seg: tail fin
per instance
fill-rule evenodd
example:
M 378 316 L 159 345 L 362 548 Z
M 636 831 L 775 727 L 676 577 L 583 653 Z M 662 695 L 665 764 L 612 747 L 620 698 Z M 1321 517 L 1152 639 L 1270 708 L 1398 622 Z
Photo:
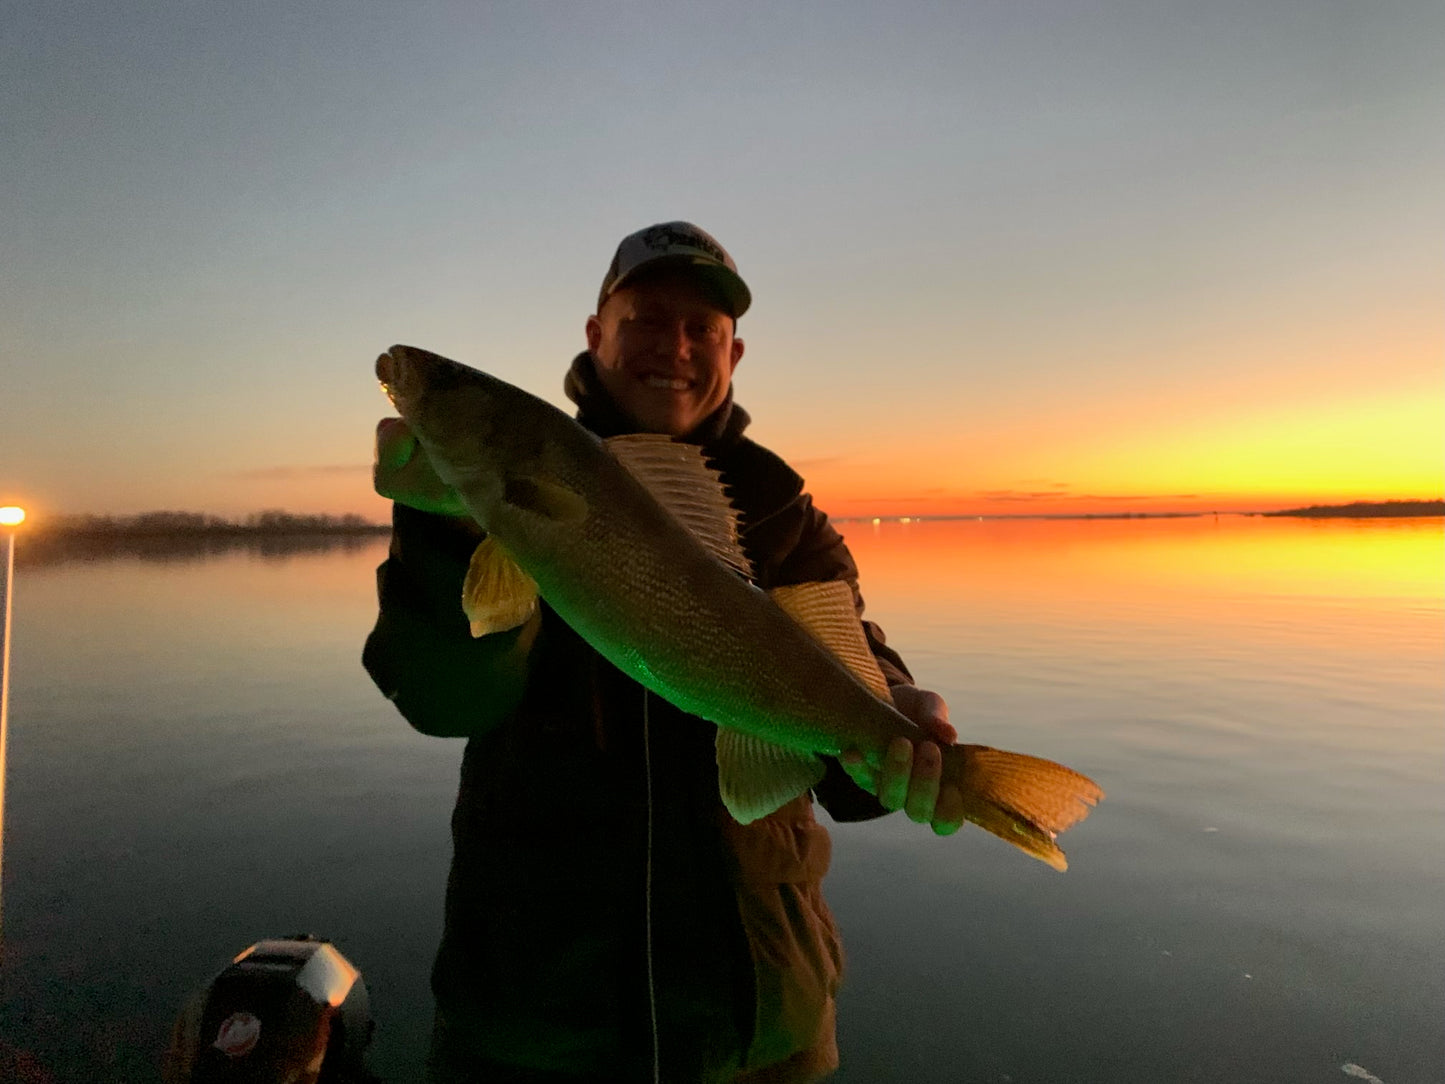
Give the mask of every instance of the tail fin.
M 1057 835 L 1085 818 L 1104 793 L 1092 780 L 1062 765 L 1044 759 L 978 745 L 958 745 L 945 750 L 944 782 L 955 782 L 963 793 L 966 819 L 1061 871 L 1067 869 L 1067 859 L 1055 841 Z

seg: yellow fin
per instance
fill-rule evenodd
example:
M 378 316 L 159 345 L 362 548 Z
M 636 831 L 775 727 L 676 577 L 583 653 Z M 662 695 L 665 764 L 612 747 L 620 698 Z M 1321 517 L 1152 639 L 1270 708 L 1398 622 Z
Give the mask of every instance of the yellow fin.
M 719 728 L 716 743 L 720 793 L 724 804 L 735 820 L 745 825 L 775 811 L 807 791 L 821 781 L 825 773 L 825 764 L 814 755 L 783 747 L 769 741 L 726 728 Z
M 1105 792 L 1088 777 L 1053 761 L 978 745 L 955 745 L 944 751 L 944 781 L 956 783 L 964 797 L 966 819 L 1063 872 L 1067 867 L 1067 858 L 1054 840 L 1057 835 L 1085 818 Z
M 462 608 L 468 618 L 473 638 L 521 626 L 536 610 L 538 596 L 536 584 L 515 562 L 494 538 L 488 537 L 478 545 L 472 556 L 464 582 L 462 596 Z
M 582 522 L 587 516 L 588 506 L 584 497 L 559 483 L 525 476 L 509 476 L 504 480 L 503 499 L 509 504 L 557 522 L 574 524 Z
M 739 540 L 738 513 L 727 496 L 718 471 L 710 466 L 701 448 L 659 434 L 629 434 L 605 439 L 604 446 L 652 495 L 679 522 L 706 548 L 731 568 L 751 579 L 752 568 Z
M 772 588 L 767 593 L 794 621 L 833 655 L 880 699 L 891 702 L 887 682 L 868 643 L 856 610 L 851 585 L 845 580 L 835 580 Z

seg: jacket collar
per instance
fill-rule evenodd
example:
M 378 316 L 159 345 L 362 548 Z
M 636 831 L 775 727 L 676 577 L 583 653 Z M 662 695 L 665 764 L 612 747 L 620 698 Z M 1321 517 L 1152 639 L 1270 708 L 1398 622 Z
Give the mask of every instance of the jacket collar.
M 578 407 L 576 418 L 583 426 L 603 438 L 638 432 L 637 424 L 618 407 L 603 387 L 596 373 L 590 352 L 584 351 L 575 357 L 564 380 L 564 392 Z M 733 391 L 730 384 L 725 401 L 691 432 L 681 439 L 687 443 L 722 449 L 737 443 L 750 421 L 750 415 L 733 400 Z

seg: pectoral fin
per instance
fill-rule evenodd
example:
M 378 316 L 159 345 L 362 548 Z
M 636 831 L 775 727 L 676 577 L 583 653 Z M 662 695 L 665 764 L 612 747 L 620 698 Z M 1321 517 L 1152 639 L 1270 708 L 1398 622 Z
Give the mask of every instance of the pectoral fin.
M 462 607 L 469 621 L 472 636 L 477 637 L 514 628 L 524 623 L 536 610 L 538 595 L 536 584 L 516 563 L 493 537 L 489 537 L 478 545 L 472 556 L 463 586 Z
M 851 585 L 845 580 L 835 580 L 772 588 L 767 593 L 799 626 L 823 646 L 879 698 L 891 702 L 887 682 L 869 645 L 856 610 Z
M 508 476 L 504 481 L 503 500 L 509 504 L 545 518 L 567 524 L 576 524 L 586 519 L 588 508 L 586 499 L 571 489 L 554 481 L 525 476 Z
M 721 797 L 730 814 L 740 823 L 747 824 L 771 813 L 804 793 L 821 781 L 825 773 L 825 765 L 817 756 L 784 747 L 734 730 L 719 728 L 716 741 L 716 749 Z

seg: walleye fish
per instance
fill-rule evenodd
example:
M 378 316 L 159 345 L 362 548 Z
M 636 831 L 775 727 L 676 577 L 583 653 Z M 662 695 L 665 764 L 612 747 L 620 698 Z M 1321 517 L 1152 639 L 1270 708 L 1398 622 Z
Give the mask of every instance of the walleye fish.
M 720 790 L 730 813 L 743 824 L 771 812 L 819 782 L 825 757 L 856 749 L 877 769 L 895 737 L 922 740 L 924 731 L 896 710 L 861 630 L 846 583 L 803 585 L 766 594 L 751 583 L 727 498 L 696 447 L 651 435 L 602 441 L 557 408 L 501 380 L 418 348 L 396 345 L 376 360 L 376 376 L 442 479 L 452 487 L 488 536 L 473 563 L 467 591 L 474 633 L 509 627 L 527 619 L 532 584 L 549 606 L 605 658 L 665 700 L 718 726 L 717 752 Z M 970 743 L 943 749 L 943 781 L 959 786 L 968 820 L 1062 871 L 1068 864 L 1055 836 L 1085 817 L 1104 793 L 1092 780 L 1051 761 Z

